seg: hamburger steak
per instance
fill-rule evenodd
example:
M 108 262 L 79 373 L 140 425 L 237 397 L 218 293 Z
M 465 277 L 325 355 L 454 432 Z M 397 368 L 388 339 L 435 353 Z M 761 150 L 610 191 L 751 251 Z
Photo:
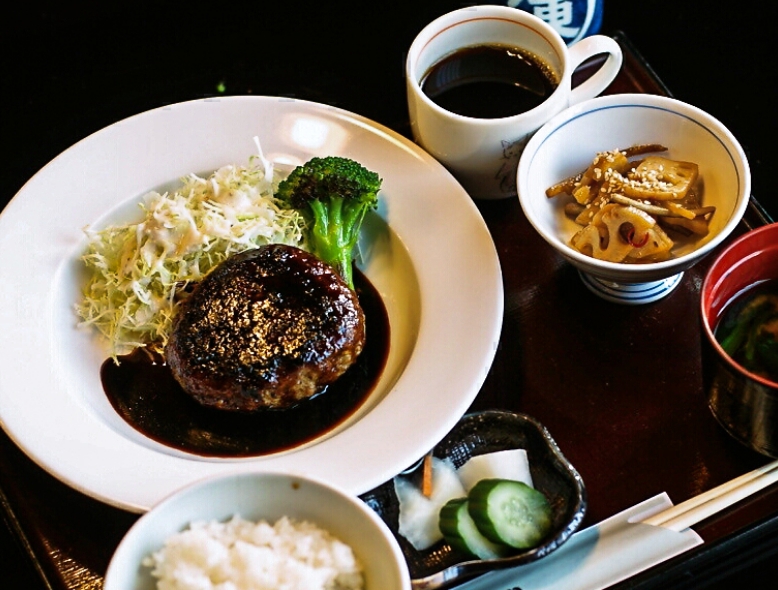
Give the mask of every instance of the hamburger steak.
M 232 256 L 222 263 L 195 287 L 188 299 L 181 303 L 165 351 L 166 360 L 175 378 L 185 391 L 204 406 L 235 411 L 289 408 L 316 394 L 343 374 L 354 362 L 363 349 L 365 338 L 364 314 L 356 295 L 334 269 L 311 254 L 292 246 L 268 245 Z

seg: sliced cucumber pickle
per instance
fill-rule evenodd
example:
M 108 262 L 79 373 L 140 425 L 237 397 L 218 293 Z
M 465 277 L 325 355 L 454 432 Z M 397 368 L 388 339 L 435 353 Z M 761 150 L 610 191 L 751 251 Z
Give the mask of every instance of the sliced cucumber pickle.
M 493 542 L 488 539 L 479 531 L 469 513 L 468 508 L 468 501 L 465 497 L 448 501 L 442 508 L 440 512 L 439 526 L 444 538 L 454 549 L 481 559 L 493 559 L 506 556 L 513 550 L 509 547 L 503 544 Z
M 478 482 L 471 490 L 468 497 L 468 511 L 479 531 L 488 539 L 495 543 L 503 543 L 515 548 L 526 549 L 539 545 L 548 534 L 552 526 L 552 513 L 550 504 L 543 493 L 519 481 L 496 479 L 485 479 Z

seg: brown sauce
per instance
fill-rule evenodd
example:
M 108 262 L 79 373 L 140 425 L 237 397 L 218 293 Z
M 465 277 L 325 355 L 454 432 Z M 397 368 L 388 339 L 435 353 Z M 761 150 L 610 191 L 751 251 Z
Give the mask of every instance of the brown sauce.
M 185 393 L 161 359 L 154 359 L 144 350 L 140 349 L 121 357 L 119 366 L 110 358 L 102 364 L 101 377 L 104 390 L 114 408 L 127 423 L 146 436 L 167 446 L 202 456 L 217 457 L 244 457 L 265 455 L 294 448 L 328 433 L 341 424 L 361 406 L 374 388 L 383 370 L 388 354 L 390 334 L 388 316 L 380 295 L 363 274 L 355 269 L 354 282 L 366 319 L 367 335 L 365 347 L 355 363 L 343 376 L 320 393 L 293 408 L 282 410 L 269 410 L 247 414 L 220 411 L 203 407 Z

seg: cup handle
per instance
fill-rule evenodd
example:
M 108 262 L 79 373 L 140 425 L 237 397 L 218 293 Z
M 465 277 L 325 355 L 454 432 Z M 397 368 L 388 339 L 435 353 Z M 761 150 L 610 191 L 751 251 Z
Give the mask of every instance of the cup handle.
M 598 71 L 571 91 L 569 104 L 572 105 L 597 96 L 613 81 L 619 72 L 623 61 L 623 55 L 620 45 L 613 39 L 603 35 L 593 35 L 584 38 L 569 47 L 570 68 L 569 72 L 573 72 L 586 60 L 600 54 L 607 54 L 607 58 Z

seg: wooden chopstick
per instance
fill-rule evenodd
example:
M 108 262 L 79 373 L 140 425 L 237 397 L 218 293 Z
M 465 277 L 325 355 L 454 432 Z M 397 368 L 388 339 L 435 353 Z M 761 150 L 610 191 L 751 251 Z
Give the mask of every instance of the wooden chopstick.
M 707 518 L 766 487 L 778 481 L 778 460 L 772 462 L 718 486 L 646 519 L 642 523 L 661 527 L 676 531 L 681 531 Z

